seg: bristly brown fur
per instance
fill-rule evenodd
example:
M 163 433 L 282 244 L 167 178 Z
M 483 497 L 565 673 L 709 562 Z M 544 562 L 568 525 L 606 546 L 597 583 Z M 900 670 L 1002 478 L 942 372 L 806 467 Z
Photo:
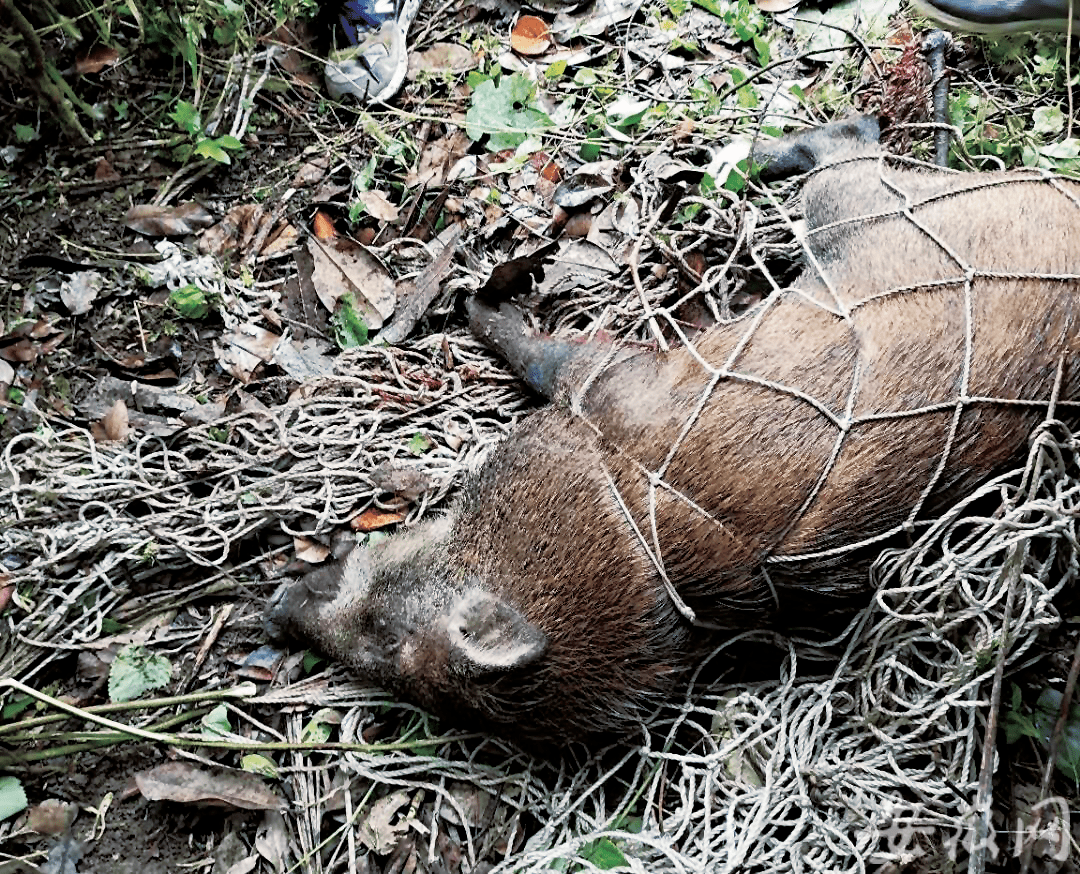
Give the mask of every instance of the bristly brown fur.
M 967 491 L 1020 452 L 1046 407 L 1011 405 L 987 399 L 1047 401 L 1060 362 L 1067 364 L 1062 399 L 1077 398 L 1078 282 L 1031 276 L 1071 273 L 1080 247 L 1080 185 L 1025 176 L 947 174 L 894 167 L 866 158 L 820 171 L 804 189 L 811 259 L 799 284 L 735 323 L 720 325 L 667 354 L 622 352 L 603 370 L 610 348 L 524 338 L 511 313 L 473 307 L 474 326 L 556 401 L 522 421 L 469 481 L 444 518 L 411 529 L 334 570 L 280 592 L 270 615 L 276 631 L 294 632 L 396 692 L 454 720 L 514 731 L 515 736 L 556 742 L 633 725 L 663 697 L 693 660 L 702 637 L 664 587 L 663 572 L 703 627 L 746 627 L 764 622 L 779 608 L 865 589 L 868 555 L 850 550 Z M 964 266 L 981 273 L 1029 274 L 1013 278 L 975 276 L 966 292 Z

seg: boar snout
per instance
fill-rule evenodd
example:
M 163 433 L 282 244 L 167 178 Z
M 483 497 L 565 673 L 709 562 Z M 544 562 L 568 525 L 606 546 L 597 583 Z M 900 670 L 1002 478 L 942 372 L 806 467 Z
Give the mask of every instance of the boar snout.
M 327 610 L 332 609 L 350 579 L 362 578 L 365 564 L 363 550 L 355 549 L 343 559 L 334 560 L 324 565 L 313 567 L 304 562 L 299 562 L 289 570 L 301 570 L 301 576 L 288 579 L 279 586 L 272 595 L 265 614 L 264 625 L 267 634 L 272 640 L 280 642 L 299 639 L 308 639 L 320 626 Z

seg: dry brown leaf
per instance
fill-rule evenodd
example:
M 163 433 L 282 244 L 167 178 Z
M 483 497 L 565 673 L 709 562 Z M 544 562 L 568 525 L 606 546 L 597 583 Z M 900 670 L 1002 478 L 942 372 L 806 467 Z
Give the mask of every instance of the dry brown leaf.
M 395 495 L 409 501 L 415 500 L 427 491 L 431 484 L 426 475 L 412 467 L 406 467 L 393 462 L 382 462 L 369 472 L 373 483 L 381 490 Z
M 315 234 L 319 239 L 326 240 L 330 240 L 336 238 L 337 234 L 333 220 L 324 211 L 320 210 L 315 213 L 313 224 L 313 229 Z
M 383 510 L 376 507 L 370 507 L 350 520 L 350 525 L 353 530 L 363 532 L 370 532 L 402 521 L 405 517 L 404 513 Z
M 406 186 L 413 188 L 429 183 L 439 187 L 446 183 L 448 173 L 467 152 L 472 143 L 464 133 L 459 130 L 428 144 L 420 155 L 418 165 L 415 171 L 410 170 L 406 177 Z
M 371 850 L 380 855 L 386 855 L 393 850 L 408 827 L 408 820 L 392 823 L 399 810 L 410 802 L 409 792 L 403 790 L 398 790 L 376 801 L 364 822 L 361 824 L 358 834 L 360 841 Z
M 267 811 L 263 822 L 258 829 L 255 841 L 255 848 L 259 855 L 269 862 L 272 870 L 282 871 L 285 867 L 283 863 L 288 851 L 289 841 L 287 827 L 284 819 L 281 814 L 276 811 Z
M 370 329 L 379 329 L 394 311 L 396 299 L 394 282 L 380 262 L 360 245 L 346 238 L 339 238 L 323 242 L 309 237 L 307 249 L 313 260 L 312 281 L 319 299 L 329 312 L 334 312 L 341 295 L 351 293 L 357 311 Z
M 28 339 L 24 337 L 11 342 L 0 345 L 0 358 L 13 362 L 25 363 L 34 361 L 37 357 L 37 350 L 32 342 Z
M 527 15 L 521 15 L 511 32 L 510 43 L 512 50 L 524 56 L 533 57 L 543 54 L 551 45 L 551 37 L 547 24 L 541 19 L 535 16 Z
M 262 364 L 271 360 L 279 338 L 277 334 L 252 322 L 248 322 L 234 330 L 223 334 L 221 338 L 222 345 L 216 350 L 219 363 L 226 371 L 245 384 L 249 382 L 255 370 Z
M 544 152 L 537 152 L 530 158 L 530 162 L 539 173 L 542 179 L 552 183 L 559 183 L 562 179 L 562 172 L 560 167 L 555 160 L 550 157 Z
M 334 371 L 334 361 L 326 352 L 330 345 L 316 337 L 309 337 L 300 342 L 294 339 L 280 343 L 275 347 L 274 364 L 298 382 L 304 382 L 324 376 L 331 376 Z
M 128 409 L 123 399 L 117 399 L 106 414 L 97 422 L 91 424 L 91 433 L 96 443 L 121 441 L 125 440 L 132 430 L 129 425 Z
M 292 186 L 298 188 L 313 185 L 323 179 L 330 164 L 330 155 L 322 155 L 304 163 L 297 171 L 292 181 Z
M 281 223 L 269 236 L 266 242 L 260 251 L 260 255 L 266 257 L 280 253 L 296 245 L 300 235 L 296 227 L 290 223 Z
M 107 46 L 95 45 L 84 54 L 77 58 L 75 62 L 75 71 L 81 75 L 97 73 L 106 67 L 116 63 L 120 56 L 117 50 Z
M 260 228 L 264 221 L 272 220 L 259 204 L 243 204 L 231 208 L 222 219 L 204 232 L 199 241 L 199 251 L 221 257 L 230 252 L 246 256 L 253 240 L 257 239 Z
M 398 208 L 390 202 L 382 192 L 373 190 L 361 192 L 358 196 L 358 200 L 362 203 L 369 214 L 382 221 L 391 222 L 397 220 L 399 213 Z
M 563 226 L 563 231 L 564 235 L 574 238 L 580 238 L 587 237 L 592 229 L 593 217 L 590 213 L 582 213 L 571 214 Z
M 141 795 L 152 801 L 170 801 L 187 804 L 198 803 L 249 810 L 277 810 L 283 807 L 282 799 L 257 775 L 247 772 L 228 769 L 207 770 L 189 763 L 176 761 L 163 764 L 148 771 L 134 774 Z
M 77 271 L 64 280 L 60 288 L 60 299 L 72 315 L 81 315 L 90 311 L 104 285 L 104 279 L 101 274 L 95 271 Z
M 472 69 L 478 65 L 478 56 L 465 46 L 453 43 L 437 43 L 422 51 L 410 52 L 408 60 L 407 78 L 414 80 L 420 73 L 461 72 Z
M 28 810 L 27 827 L 38 834 L 56 835 L 64 832 L 74 820 L 78 810 L 76 805 L 64 802 L 57 799 L 47 799 Z
M 99 652 L 85 650 L 78 653 L 76 665 L 76 675 L 80 680 L 89 681 L 95 681 L 108 676 L 115 653 L 106 649 Z
M 441 290 L 443 281 L 450 269 L 460 238 L 460 226 L 453 226 L 439 236 L 443 246 L 431 263 L 417 276 L 415 282 L 410 280 L 399 281 L 396 292 L 397 308 L 393 322 L 384 329 L 382 337 L 385 342 L 395 344 L 404 340 L 427 311 L 432 302 Z
M 110 182 L 119 181 L 122 177 L 113 167 L 106 158 L 102 157 L 98 161 L 95 168 L 94 179 L 99 182 Z
M 213 854 L 214 862 L 211 874 L 247 874 L 257 865 L 258 857 L 253 854 L 249 856 L 244 842 L 236 831 L 228 831 L 215 849 Z
M 300 536 L 294 536 L 294 548 L 297 559 L 313 564 L 319 563 L 323 561 L 330 555 L 331 551 L 329 547 L 317 541 Z
M 136 205 L 130 208 L 125 217 L 125 225 L 132 230 L 150 236 L 177 236 L 195 232 L 214 224 L 215 219 L 204 207 L 197 203 L 190 202 L 173 207 L 164 207 L 147 204 Z

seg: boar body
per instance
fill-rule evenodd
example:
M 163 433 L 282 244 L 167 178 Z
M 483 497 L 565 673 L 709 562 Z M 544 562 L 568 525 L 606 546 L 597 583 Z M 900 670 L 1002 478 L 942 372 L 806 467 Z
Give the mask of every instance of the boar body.
M 1079 282 L 1072 272 L 1080 247 L 1080 185 L 1038 173 L 948 174 L 884 161 L 862 123 L 855 135 L 841 126 L 828 129 L 822 155 L 810 140 L 810 164 L 825 164 L 804 187 L 807 267 L 800 281 L 734 322 L 718 325 L 664 355 L 529 336 L 513 308 L 470 303 L 472 327 L 554 402 L 523 420 L 469 480 L 447 513 L 280 590 L 270 611 L 271 631 L 304 638 L 376 682 L 455 722 L 505 729 L 525 738 L 558 741 L 631 726 L 647 714 L 691 663 L 708 629 L 758 626 L 781 609 L 821 604 L 864 590 L 876 545 L 973 487 L 1023 452 L 1030 429 L 1043 417 L 1061 366 L 1061 401 L 1075 398 Z

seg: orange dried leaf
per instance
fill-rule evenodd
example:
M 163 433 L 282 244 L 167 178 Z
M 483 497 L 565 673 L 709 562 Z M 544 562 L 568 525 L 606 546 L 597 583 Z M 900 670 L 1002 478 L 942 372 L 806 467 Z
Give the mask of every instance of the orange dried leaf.
M 115 170 L 107 159 L 103 157 L 98 160 L 95 170 L 94 179 L 99 182 L 112 182 L 120 180 L 121 176 Z
M 513 29 L 510 40 L 511 48 L 519 54 L 526 56 L 537 56 L 543 54 L 551 45 L 550 33 L 546 23 L 538 17 L 529 15 L 521 15 Z
M 96 443 L 121 441 L 126 439 L 131 432 L 127 407 L 122 399 L 117 399 L 107 413 L 98 421 L 91 425 L 92 435 Z
M 403 513 L 382 510 L 374 507 L 370 507 L 351 520 L 350 525 L 355 531 L 367 532 L 382 528 L 401 521 L 406 517 Z
M 320 210 L 316 212 L 313 223 L 314 234 L 320 239 L 327 240 L 333 239 L 337 236 L 333 221 L 325 212 Z

